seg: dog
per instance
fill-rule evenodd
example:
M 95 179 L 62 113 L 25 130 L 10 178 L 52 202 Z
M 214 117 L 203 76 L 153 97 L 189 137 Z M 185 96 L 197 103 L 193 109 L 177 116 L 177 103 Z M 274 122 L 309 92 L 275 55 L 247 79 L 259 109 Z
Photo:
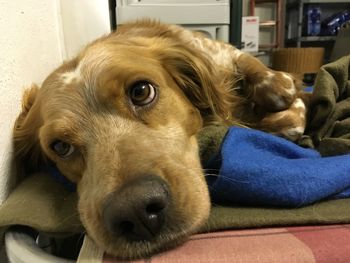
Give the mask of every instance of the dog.
M 14 126 L 14 144 L 15 158 L 34 170 L 48 162 L 53 163 L 65 177 L 77 185 L 79 216 L 89 236 L 103 249 L 118 258 L 129 259 L 145 257 L 175 246 L 197 231 L 207 221 L 210 211 L 210 199 L 199 157 L 196 135 L 204 126 L 214 123 L 229 125 L 243 125 L 272 133 L 295 141 L 304 133 L 306 108 L 298 79 L 290 74 L 271 70 L 254 57 L 228 44 L 210 39 L 200 33 L 187 30 L 179 26 L 164 24 L 149 20 L 140 20 L 120 26 L 116 31 L 89 44 L 74 58 L 64 63 L 48 76 L 39 89 L 35 84 L 25 91 L 23 98 L 23 108 Z

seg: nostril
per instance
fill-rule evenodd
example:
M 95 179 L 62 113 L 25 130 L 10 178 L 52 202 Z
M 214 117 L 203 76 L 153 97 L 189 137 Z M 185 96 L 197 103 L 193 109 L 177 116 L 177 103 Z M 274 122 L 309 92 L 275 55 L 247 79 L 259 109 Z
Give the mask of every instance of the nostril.
M 133 222 L 129 221 L 122 221 L 119 225 L 119 229 L 121 233 L 125 235 L 129 235 L 134 232 L 135 224 Z
M 147 205 L 146 208 L 146 213 L 149 214 L 155 215 L 159 214 L 165 209 L 166 205 L 166 203 L 161 201 L 157 201 L 159 202 L 153 202 Z

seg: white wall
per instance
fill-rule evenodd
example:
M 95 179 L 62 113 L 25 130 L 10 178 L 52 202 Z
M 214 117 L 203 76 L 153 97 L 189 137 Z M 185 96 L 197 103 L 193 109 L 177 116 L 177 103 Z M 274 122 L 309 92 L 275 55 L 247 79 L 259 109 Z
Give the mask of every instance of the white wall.
M 20 109 L 20 105 L 21 95 L 24 87 L 29 85 L 33 82 L 40 84 L 49 73 L 62 62 L 62 51 L 61 44 L 63 42 L 59 32 L 59 4 L 57 0 L 0 0 L 0 112 L 0 200 L 0 204 L 5 199 L 11 184 L 10 176 L 11 144 L 11 136 L 14 120 Z
M 102 35 L 110 32 L 108 0 L 0 0 L 0 130 L 0 204 L 4 201 L 11 187 L 12 170 L 11 165 L 11 137 L 14 121 L 20 110 L 21 96 L 24 88 L 33 82 L 40 85 L 48 74 L 66 59 L 74 56 L 85 44 Z
M 108 0 L 60 0 L 61 18 L 63 30 L 63 36 L 65 47 L 65 54 L 67 58 L 73 58 L 76 54 L 84 45 L 102 35 L 110 32 L 109 9 Z

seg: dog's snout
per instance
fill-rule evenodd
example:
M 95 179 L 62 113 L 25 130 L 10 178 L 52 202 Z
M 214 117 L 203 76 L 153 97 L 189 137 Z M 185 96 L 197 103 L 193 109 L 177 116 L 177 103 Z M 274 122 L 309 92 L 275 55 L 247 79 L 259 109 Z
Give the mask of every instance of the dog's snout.
M 123 186 L 120 190 L 111 194 L 105 203 L 103 211 L 103 217 L 106 228 L 111 235 L 118 236 L 122 236 L 132 241 L 149 240 L 155 237 L 161 231 L 166 219 L 166 215 L 170 201 L 170 196 L 168 187 L 164 180 L 157 176 L 147 175 L 136 179 Z

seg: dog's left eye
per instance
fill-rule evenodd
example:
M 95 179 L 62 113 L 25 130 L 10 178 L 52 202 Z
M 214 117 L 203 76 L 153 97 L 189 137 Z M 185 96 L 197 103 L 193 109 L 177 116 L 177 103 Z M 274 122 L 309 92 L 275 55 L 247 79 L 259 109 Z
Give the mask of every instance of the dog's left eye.
M 138 82 L 131 86 L 129 90 L 129 96 L 132 103 L 137 106 L 144 106 L 150 103 L 155 99 L 156 95 L 156 90 L 155 88 L 151 83 L 147 82 Z
M 60 140 L 57 140 L 53 142 L 50 147 L 58 156 L 62 158 L 66 158 L 68 157 L 74 152 L 75 148 L 74 146 L 65 142 Z

